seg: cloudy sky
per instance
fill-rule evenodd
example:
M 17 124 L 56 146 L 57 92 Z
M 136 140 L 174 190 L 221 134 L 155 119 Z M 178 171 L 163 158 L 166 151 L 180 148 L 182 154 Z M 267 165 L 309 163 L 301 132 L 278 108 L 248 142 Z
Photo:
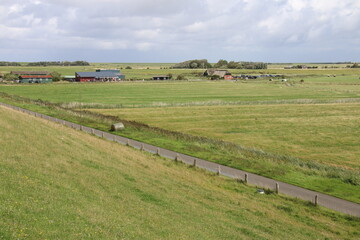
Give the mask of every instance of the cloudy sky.
M 289 62 L 315 62 L 360 61 L 360 0 L 176 0 L 0 0 L 0 61 L 83 60 L 91 62 L 176 62 L 192 59 L 207 58 L 211 63 L 221 59 L 240 61 Z

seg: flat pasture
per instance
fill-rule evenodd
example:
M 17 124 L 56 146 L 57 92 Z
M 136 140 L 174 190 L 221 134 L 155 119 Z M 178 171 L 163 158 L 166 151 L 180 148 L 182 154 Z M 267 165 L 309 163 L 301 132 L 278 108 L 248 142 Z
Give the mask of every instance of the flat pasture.
M 360 153 L 360 143 L 357 139 L 360 135 L 360 103 L 344 104 L 299 104 L 227 106 L 202 106 L 182 107 L 118 109 L 111 109 L 91 110 L 108 115 L 114 115 L 121 118 L 145 123 L 154 126 L 176 131 L 232 142 L 250 148 L 259 149 L 281 155 L 288 155 L 307 160 L 360 170 L 360 163 L 358 157 Z
M 61 103 L 66 103 L 75 102 L 93 104 L 104 104 L 109 106 L 114 105 L 121 105 L 125 107 L 135 107 L 168 106 L 181 104 L 194 105 L 228 104 L 241 102 L 245 104 L 254 102 L 271 103 L 274 101 L 281 102 L 304 100 L 324 101 L 355 98 L 353 99 L 360 99 L 360 84 L 346 84 L 340 83 L 328 84 L 308 83 L 302 84 L 298 82 L 290 83 L 259 81 L 248 82 L 220 81 L 164 81 L 146 82 L 139 81 L 135 82 L 101 83 L 86 84 L 82 83 L 67 83 L 40 85 L 0 85 L 0 91 L 9 93 L 34 99 L 40 99 L 52 102 Z

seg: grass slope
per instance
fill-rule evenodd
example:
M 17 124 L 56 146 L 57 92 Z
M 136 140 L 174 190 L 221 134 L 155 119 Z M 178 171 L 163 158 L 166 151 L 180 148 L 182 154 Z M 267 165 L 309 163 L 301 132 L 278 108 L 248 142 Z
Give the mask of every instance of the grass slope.
M 299 201 L 273 195 L 257 195 L 253 189 L 233 181 L 165 160 L 52 123 L 0 107 L 0 155 L 0 239 L 290 239 L 355 239 L 359 237 L 360 220 L 306 205 Z

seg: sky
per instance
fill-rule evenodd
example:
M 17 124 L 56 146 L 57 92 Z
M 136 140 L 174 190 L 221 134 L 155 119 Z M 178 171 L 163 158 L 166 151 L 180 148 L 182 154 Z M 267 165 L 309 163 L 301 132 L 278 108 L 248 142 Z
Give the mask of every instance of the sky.
M 291 62 L 297 63 L 306 62 L 329 62 L 360 61 L 360 0 L 183 0 L 0 0 L 0 61 L 69 61 L 82 60 L 92 62 L 166 62 L 173 63 L 193 59 L 207 59 L 211 62 L 216 62 L 220 59 L 235 61 Z

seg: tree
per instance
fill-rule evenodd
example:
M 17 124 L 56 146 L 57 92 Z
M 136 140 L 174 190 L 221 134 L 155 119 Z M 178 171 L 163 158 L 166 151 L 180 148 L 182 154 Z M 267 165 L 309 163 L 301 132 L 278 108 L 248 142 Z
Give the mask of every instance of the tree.
M 194 63 L 193 61 L 190 65 L 190 68 L 198 68 L 199 65 L 198 64 L 195 60 Z
M 220 59 L 214 66 L 214 68 L 227 68 L 228 64 L 228 61 L 226 60 Z
M 352 68 L 360 68 L 359 64 L 358 63 L 354 63 L 351 67 Z
M 240 64 L 236 62 L 232 61 L 230 61 L 227 65 L 228 68 L 230 69 L 234 69 L 241 68 Z
M 52 76 L 52 80 L 55 82 L 62 80 L 61 74 L 55 71 L 49 74 Z
M 176 64 L 171 68 L 192 68 L 190 69 L 199 68 L 210 68 L 212 67 L 210 63 L 205 59 L 198 60 L 197 59 L 193 60 L 190 60 Z
M 5 81 L 9 81 L 18 80 L 19 79 L 17 75 L 9 73 L 6 73 L 3 78 Z

